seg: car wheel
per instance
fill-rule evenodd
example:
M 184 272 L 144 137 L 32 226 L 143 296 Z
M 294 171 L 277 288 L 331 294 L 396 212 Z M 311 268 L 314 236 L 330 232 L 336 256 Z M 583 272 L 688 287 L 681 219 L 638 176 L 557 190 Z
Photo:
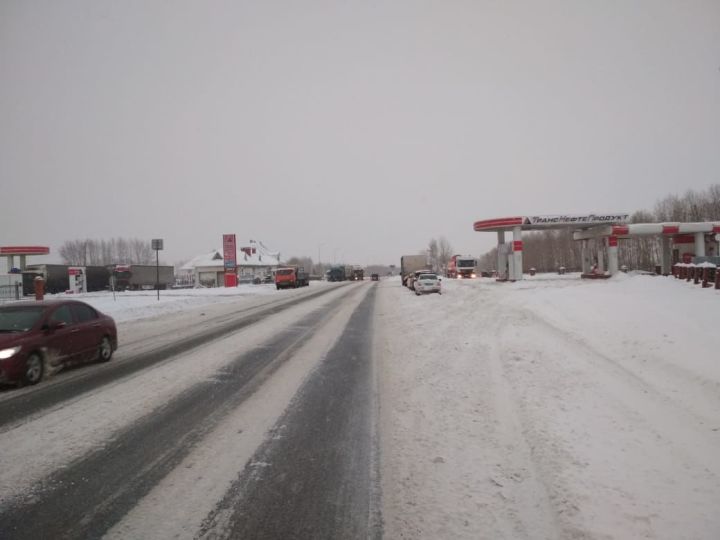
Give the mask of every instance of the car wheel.
M 420 296 L 422 294 L 418 291 L 415 292 L 416 296 Z
M 98 349 L 98 360 L 101 362 L 106 362 L 110 360 L 112 356 L 113 352 L 112 346 L 110 341 L 108 337 L 103 337 Z
M 38 353 L 33 353 L 27 358 L 25 366 L 25 372 L 23 376 L 22 383 L 29 385 L 37 384 L 42 379 L 44 371 L 44 365 L 42 357 Z

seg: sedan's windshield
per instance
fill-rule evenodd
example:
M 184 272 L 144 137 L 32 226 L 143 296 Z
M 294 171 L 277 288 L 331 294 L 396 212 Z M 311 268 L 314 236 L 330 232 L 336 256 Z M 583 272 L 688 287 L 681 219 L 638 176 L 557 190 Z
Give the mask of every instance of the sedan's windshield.
M 34 307 L 12 308 L 6 308 L 0 309 L 0 332 L 24 332 L 29 331 L 42 316 L 43 310 L 39 305 Z

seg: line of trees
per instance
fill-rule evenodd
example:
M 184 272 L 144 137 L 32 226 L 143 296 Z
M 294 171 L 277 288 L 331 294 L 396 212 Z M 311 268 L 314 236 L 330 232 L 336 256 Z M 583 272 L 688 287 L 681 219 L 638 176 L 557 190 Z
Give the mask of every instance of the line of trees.
M 681 196 L 671 195 L 658 201 L 652 211 L 640 210 L 631 215 L 630 223 L 687 222 L 720 221 L 720 184 L 714 184 L 707 189 L 698 191 L 690 190 Z M 568 229 L 527 233 L 523 237 L 523 265 L 526 269 L 534 267 L 540 272 L 556 271 L 560 266 L 564 266 L 570 271 L 579 271 L 581 267 L 580 243 L 573 240 L 572 231 Z M 619 242 L 618 251 L 619 264 L 628 266 L 628 268 L 652 271 L 659 262 L 661 255 L 661 239 L 654 236 L 628 238 Z M 497 247 L 493 249 L 480 258 L 480 265 L 483 270 L 496 270 L 497 260 Z
M 120 264 L 154 264 L 155 260 L 154 254 L 149 241 L 133 238 L 113 238 L 109 240 L 85 239 L 72 240 L 64 242 L 58 250 L 64 264 L 68 265 L 85 266 Z

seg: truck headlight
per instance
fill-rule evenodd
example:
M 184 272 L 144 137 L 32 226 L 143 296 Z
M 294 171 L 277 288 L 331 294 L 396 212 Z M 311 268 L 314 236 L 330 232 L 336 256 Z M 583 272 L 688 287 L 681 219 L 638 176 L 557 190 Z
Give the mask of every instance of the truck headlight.
M 3 360 L 11 358 L 14 355 L 19 352 L 21 348 L 20 346 L 16 346 L 16 347 L 9 348 L 1 350 L 0 351 L 0 360 Z

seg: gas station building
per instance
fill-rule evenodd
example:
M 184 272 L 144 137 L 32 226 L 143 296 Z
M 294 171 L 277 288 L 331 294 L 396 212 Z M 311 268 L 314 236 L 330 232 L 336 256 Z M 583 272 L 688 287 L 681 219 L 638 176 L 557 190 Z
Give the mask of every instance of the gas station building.
M 581 243 L 582 274 L 588 277 L 610 277 L 618 272 L 618 240 L 634 237 L 654 235 L 661 239 L 661 272 L 666 275 L 672 273 L 672 265 L 676 262 L 689 263 L 695 257 L 716 257 L 719 251 L 720 222 L 670 223 L 647 223 L 629 224 L 629 215 L 625 213 L 608 213 L 604 214 L 576 214 L 509 217 L 477 221 L 473 224 L 476 232 L 496 232 L 498 240 L 497 253 L 497 263 L 498 279 L 502 281 L 515 281 L 523 279 L 522 232 L 561 229 L 573 229 L 573 239 Z M 506 239 L 506 233 L 512 234 L 512 240 Z

